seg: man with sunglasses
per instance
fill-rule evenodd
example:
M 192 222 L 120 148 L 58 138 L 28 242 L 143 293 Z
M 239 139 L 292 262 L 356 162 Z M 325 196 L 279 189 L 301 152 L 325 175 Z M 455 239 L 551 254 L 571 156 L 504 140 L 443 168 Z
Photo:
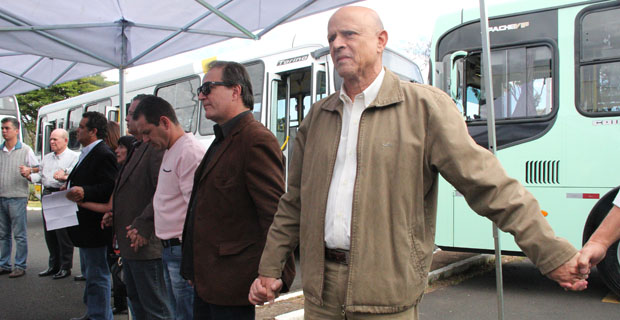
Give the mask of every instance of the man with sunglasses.
M 183 276 L 194 283 L 194 319 L 254 319 L 254 307 L 247 299 L 247 291 L 258 272 L 258 264 L 279 199 L 284 191 L 284 169 L 283 156 L 276 137 L 252 116 L 254 103 L 250 78 L 245 68 L 237 62 L 214 61 L 209 66 L 209 70 L 198 92 L 198 98 L 202 101 L 206 117 L 214 122 L 215 141 L 210 146 L 195 174 L 191 200 L 186 219 L 183 236 L 183 260 L 181 270 Z M 293 258 L 289 255 L 282 279 L 288 289 L 295 275 Z
M 181 254 L 181 247 L 183 226 L 192 188 L 194 173 L 206 149 L 191 133 L 186 133 L 178 120 L 173 107 L 165 100 L 156 96 L 146 96 L 138 105 L 134 111 L 133 118 L 144 143 L 149 143 L 156 148 L 166 150 L 163 156 L 159 170 L 158 179 L 153 201 L 155 234 L 161 241 L 163 247 L 162 254 L 162 259 L 164 266 L 164 276 L 171 300 L 171 307 L 176 319 L 193 319 L 193 288 L 180 276 Z

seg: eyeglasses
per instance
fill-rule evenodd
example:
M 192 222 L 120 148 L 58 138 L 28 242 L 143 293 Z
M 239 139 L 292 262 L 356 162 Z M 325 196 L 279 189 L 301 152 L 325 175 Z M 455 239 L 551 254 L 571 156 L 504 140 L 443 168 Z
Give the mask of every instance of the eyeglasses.
M 228 86 L 232 85 L 232 83 L 226 82 L 220 82 L 206 81 L 208 82 L 204 82 L 201 86 L 197 88 L 197 94 L 198 96 L 201 92 L 205 97 L 209 95 L 213 86 Z

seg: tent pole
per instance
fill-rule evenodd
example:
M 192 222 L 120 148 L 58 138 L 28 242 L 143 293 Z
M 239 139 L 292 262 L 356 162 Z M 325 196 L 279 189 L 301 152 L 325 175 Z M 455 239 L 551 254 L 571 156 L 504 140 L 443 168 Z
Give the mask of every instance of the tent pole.
M 125 72 L 124 68 L 119 68 L 119 120 L 120 132 L 120 136 L 126 135 L 126 125 L 125 118 L 126 114 L 125 101 Z
M 123 20 L 122 25 L 120 37 L 121 37 L 121 62 L 119 68 L 119 116 L 120 136 L 126 135 L 126 124 L 125 119 L 126 115 L 125 100 L 125 68 L 127 65 L 127 37 L 125 34 L 127 25 L 127 21 Z
M 487 9 L 485 0 L 479 0 L 480 6 L 481 35 L 483 58 L 482 64 L 483 68 L 487 113 L 487 123 L 489 150 L 496 156 L 496 138 L 495 123 L 494 104 L 492 74 L 492 67 L 491 60 Z M 493 223 L 493 234 L 495 250 L 496 272 L 496 284 L 498 311 L 498 319 L 503 320 L 504 316 L 502 267 L 501 258 L 501 246 L 497 224 Z

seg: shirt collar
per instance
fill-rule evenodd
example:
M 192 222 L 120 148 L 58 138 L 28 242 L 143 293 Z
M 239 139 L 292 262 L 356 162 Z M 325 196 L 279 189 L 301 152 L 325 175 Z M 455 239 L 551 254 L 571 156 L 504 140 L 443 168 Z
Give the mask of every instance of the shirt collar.
M 246 114 L 251 113 L 251 110 L 247 110 L 239 114 L 226 122 L 220 126 L 219 124 L 215 124 L 214 127 L 214 132 L 216 136 L 216 139 L 223 139 L 229 135 L 230 133 L 236 126 L 239 122 Z
M 102 139 L 97 139 L 99 140 L 96 140 L 87 146 L 83 147 L 82 149 L 82 153 L 85 154 L 89 153 L 98 143 L 102 142 Z
M 381 68 L 381 71 L 373 81 L 362 93 L 358 94 L 355 98 L 360 98 L 364 99 L 363 103 L 365 108 L 367 107 L 374 101 L 378 94 L 385 75 L 385 71 L 384 68 Z M 343 103 L 351 102 L 351 100 L 346 93 L 343 82 L 341 86 L 339 98 L 343 101 Z
M 22 142 L 19 140 L 17 140 L 17 142 L 15 146 L 12 150 L 17 150 L 22 148 Z M 5 144 L 6 144 L 6 141 L 5 141 L 0 145 L 0 149 L 4 150 L 9 151 Z

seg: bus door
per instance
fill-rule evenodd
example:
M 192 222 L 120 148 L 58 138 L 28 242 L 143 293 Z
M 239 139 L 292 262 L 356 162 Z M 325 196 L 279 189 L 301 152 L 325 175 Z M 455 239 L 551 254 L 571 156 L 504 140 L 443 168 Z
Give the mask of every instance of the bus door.
M 309 110 L 313 101 L 312 97 L 316 90 L 313 85 L 313 73 L 311 67 L 275 74 L 268 74 L 271 97 L 270 102 L 271 107 L 270 110 L 269 127 L 278 140 L 286 160 L 286 173 L 288 177 L 288 169 L 294 149 L 294 142 L 299 125 Z

